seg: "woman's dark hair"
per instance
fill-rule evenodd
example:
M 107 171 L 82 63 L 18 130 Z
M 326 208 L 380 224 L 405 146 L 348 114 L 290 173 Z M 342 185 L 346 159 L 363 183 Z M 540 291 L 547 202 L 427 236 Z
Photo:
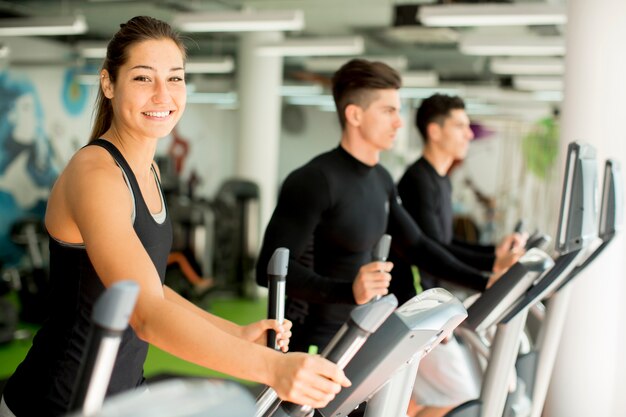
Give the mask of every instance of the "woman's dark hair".
M 345 110 L 348 105 L 353 104 L 357 105 L 362 108 L 366 109 L 376 97 L 376 90 L 387 89 L 399 89 L 401 86 L 401 78 L 397 71 L 382 62 L 373 62 L 361 59 L 353 59 L 342 66 L 334 75 L 332 79 L 332 91 L 341 127 L 344 130 L 346 122 L 345 115 Z
M 134 45 L 143 41 L 152 40 L 171 39 L 180 49 L 185 59 L 186 55 L 186 48 L 179 34 L 166 22 L 147 16 L 137 16 L 120 25 L 120 29 L 108 43 L 106 57 L 101 68 L 107 70 L 111 83 L 115 83 L 119 72 L 119 68 L 128 61 L 128 50 Z M 109 129 L 113 118 L 113 112 L 111 103 L 100 87 L 96 100 L 94 121 L 89 141 L 97 139 Z

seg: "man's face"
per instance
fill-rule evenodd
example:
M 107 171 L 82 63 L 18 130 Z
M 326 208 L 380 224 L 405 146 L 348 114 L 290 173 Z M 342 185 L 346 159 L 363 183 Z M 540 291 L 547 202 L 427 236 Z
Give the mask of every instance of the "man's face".
M 464 109 L 453 109 L 441 125 L 434 123 L 429 140 L 434 147 L 435 145 L 438 149 L 456 160 L 463 160 L 467 154 L 469 146 L 469 142 L 473 139 L 474 135 L 470 127 L 470 121 Z
M 369 145 L 380 151 L 389 149 L 393 146 L 398 130 L 403 124 L 400 114 L 400 100 L 398 90 L 394 89 L 384 89 L 376 91 L 376 95 L 374 99 L 366 108 L 361 110 L 361 116 L 359 126 L 360 134 Z

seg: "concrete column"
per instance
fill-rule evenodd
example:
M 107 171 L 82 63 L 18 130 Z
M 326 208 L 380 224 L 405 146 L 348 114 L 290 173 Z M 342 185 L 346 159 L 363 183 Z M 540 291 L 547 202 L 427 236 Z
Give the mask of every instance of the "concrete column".
M 240 40 L 237 74 L 239 107 L 239 135 L 236 168 L 236 174 L 240 177 L 255 181 L 260 185 L 260 219 L 259 230 L 264 231 L 275 206 L 278 183 L 278 161 L 281 113 L 281 102 L 280 89 L 283 79 L 283 57 L 260 56 L 255 51 L 257 45 L 278 42 L 283 39 L 283 32 L 242 33 Z
M 618 236 L 598 259 L 573 282 L 572 296 L 544 412 L 547 417 L 618 416 L 626 415 L 625 385 L 626 362 L 623 358 L 626 311 L 624 307 L 626 260 L 623 233 Z M 567 143 L 574 140 L 593 144 L 597 150 L 599 182 L 603 175 L 603 166 L 606 158 L 616 158 L 626 169 L 626 130 L 623 125 L 626 118 L 626 45 L 626 3 L 622 0 L 568 0 L 567 49 L 564 100 L 562 116 L 561 149 L 564 156 Z

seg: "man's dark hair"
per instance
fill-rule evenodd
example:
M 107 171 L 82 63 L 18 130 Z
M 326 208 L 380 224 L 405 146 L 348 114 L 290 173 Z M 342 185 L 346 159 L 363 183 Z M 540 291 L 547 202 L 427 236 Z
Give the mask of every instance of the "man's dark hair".
M 416 113 L 415 124 L 425 143 L 428 141 L 427 132 L 427 128 L 430 123 L 435 123 L 442 125 L 447 117 L 449 117 L 452 110 L 465 109 L 465 103 L 459 96 L 451 96 L 443 94 L 435 94 L 423 100 Z
M 353 104 L 357 105 L 365 110 L 376 97 L 376 90 L 389 89 L 399 89 L 401 86 L 401 78 L 398 72 L 384 63 L 375 61 L 374 62 L 361 59 L 353 59 L 342 66 L 334 75 L 332 79 L 332 92 L 342 130 L 346 126 L 345 110 L 348 105 Z

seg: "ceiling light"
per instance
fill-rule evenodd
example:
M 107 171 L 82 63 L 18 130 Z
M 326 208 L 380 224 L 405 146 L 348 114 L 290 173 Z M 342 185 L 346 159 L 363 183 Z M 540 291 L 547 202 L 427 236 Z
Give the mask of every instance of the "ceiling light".
M 195 73 L 202 73 L 206 74 L 215 73 L 231 73 L 234 69 L 234 61 L 232 57 L 215 57 L 211 58 L 202 58 L 204 59 L 197 58 L 189 59 L 185 64 L 185 72 L 190 74 Z
M 73 17 L 70 16 L 66 17 L 46 17 L 12 18 L 6 18 L 0 19 L 0 36 L 42 36 L 71 35 L 84 34 L 87 30 L 87 25 L 84 17 L 80 16 Z
M 510 4 L 473 4 L 469 5 L 457 4 L 448 4 L 423 6 L 418 9 L 417 19 L 425 26 L 449 27 L 464 26 L 501 26 L 524 25 L 558 25 L 565 24 L 567 20 L 565 6 L 554 4 L 534 4 L 512 3 Z
M 320 85 L 282 85 L 280 91 L 280 95 L 284 97 L 315 96 L 322 95 L 324 91 L 323 87 Z
M 533 97 L 538 101 L 551 102 L 562 102 L 564 95 L 562 91 L 538 91 L 533 93 Z
M 399 94 L 401 98 L 406 99 L 424 99 L 429 97 L 437 93 L 441 94 L 452 95 L 452 96 L 456 95 L 463 96 L 463 89 L 459 86 L 450 85 L 448 86 L 434 88 L 430 87 L 403 87 L 399 90 Z
M 184 32 L 240 32 L 263 31 L 295 31 L 304 29 L 304 15 L 301 10 L 259 11 L 244 10 L 239 12 L 221 12 L 191 13 L 179 14 L 175 16 L 172 22 L 173 26 Z
M 532 37 L 507 37 L 485 36 L 466 36 L 461 39 L 459 46 L 462 53 L 469 55 L 477 55 L 492 56 L 496 55 L 505 56 L 557 56 L 565 54 L 565 42 L 563 37 L 540 37 L 536 36 Z
M 10 51 L 10 49 L 7 45 L 1 44 L 0 45 L 0 59 L 5 58 L 9 55 Z
M 434 87 L 438 85 L 439 81 L 438 74 L 434 71 L 411 71 L 409 72 L 405 72 L 401 74 L 403 87 Z
M 497 74 L 524 75 L 560 75 L 564 73 L 564 60 L 561 58 L 552 58 L 548 57 L 544 58 L 528 57 L 513 57 L 511 58 L 493 58 L 490 63 L 490 69 L 492 73 Z
M 334 107 L 334 101 L 332 95 L 318 95 L 316 96 L 295 96 L 286 98 L 286 102 L 293 105 L 312 106 Z
M 561 77 L 531 76 L 513 76 L 513 87 L 519 90 L 534 91 L 559 91 L 563 89 L 563 80 Z
M 459 35 L 458 31 L 450 28 L 441 28 L 418 26 L 397 26 L 384 30 L 382 33 L 383 37 L 392 41 L 412 44 L 422 44 L 426 45 L 433 44 L 448 44 L 455 43 L 459 40 Z
M 362 53 L 364 49 L 364 42 L 362 37 L 357 36 L 353 37 L 333 38 L 308 38 L 289 39 L 276 43 L 261 45 L 256 48 L 257 54 L 265 56 L 321 56 L 344 55 L 358 55 Z
M 187 95 L 187 103 L 202 104 L 214 104 L 231 105 L 236 104 L 238 99 L 237 94 L 233 92 L 223 93 L 209 93 L 195 92 Z
M 404 71 L 408 66 L 408 59 L 404 56 L 353 56 L 349 57 L 323 57 L 309 58 L 304 60 L 303 65 L 307 70 L 315 72 L 334 72 L 347 62 L 355 58 L 382 62 L 399 71 Z
M 76 48 L 81 56 L 85 58 L 92 59 L 103 59 L 106 57 L 107 49 L 107 43 L 98 41 L 83 41 L 77 43 Z

